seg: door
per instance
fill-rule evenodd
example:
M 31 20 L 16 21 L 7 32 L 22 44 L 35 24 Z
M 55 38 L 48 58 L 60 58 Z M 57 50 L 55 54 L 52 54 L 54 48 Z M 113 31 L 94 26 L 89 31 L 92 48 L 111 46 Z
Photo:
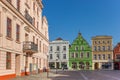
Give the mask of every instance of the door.
M 99 65 L 100 64 L 96 63 L 94 65 L 95 70 L 99 69 Z
M 117 70 L 119 70 L 119 64 L 117 63 L 114 64 L 114 69 Z
M 57 62 L 57 69 L 59 69 L 59 62 Z

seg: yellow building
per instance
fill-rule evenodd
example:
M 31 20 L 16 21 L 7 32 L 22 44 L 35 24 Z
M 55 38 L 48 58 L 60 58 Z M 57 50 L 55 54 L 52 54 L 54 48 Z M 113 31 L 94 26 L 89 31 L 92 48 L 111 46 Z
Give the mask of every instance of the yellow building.
M 102 69 L 107 70 L 112 70 L 113 68 L 113 52 L 112 41 L 112 37 L 110 36 L 94 36 L 96 37 L 92 37 L 92 57 L 93 61 L 92 66 L 93 66 L 93 70 L 99 70 L 97 69 L 104 70 Z
M 48 31 L 48 24 L 47 20 L 45 16 L 42 16 L 42 11 L 43 7 L 42 0 L 0 0 L 0 80 L 3 80 L 17 76 L 29 75 L 30 74 L 37 73 L 43 70 L 43 68 L 46 68 L 47 70 L 48 64 L 47 59 L 49 42 Z

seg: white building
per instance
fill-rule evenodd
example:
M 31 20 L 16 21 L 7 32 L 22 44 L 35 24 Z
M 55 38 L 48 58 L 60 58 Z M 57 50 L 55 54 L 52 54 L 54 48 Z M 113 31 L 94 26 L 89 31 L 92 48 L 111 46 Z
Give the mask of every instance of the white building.
M 48 24 L 47 20 L 45 16 L 43 18 L 42 13 L 43 6 L 42 4 L 42 0 L 0 0 L 0 80 L 4 80 L 18 76 L 28 75 L 30 74 L 37 73 L 43 70 L 43 66 L 47 68 L 48 63 L 47 62 L 48 48 L 49 44 L 48 29 Z
M 49 48 L 49 67 L 52 68 L 57 68 L 58 69 L 64 67 L 62 66 L 67 67 L 69 66 L 68 62 L 69 56 L 69 41 L 66 41 L 60 38 L 58 38 L 54 41 L 51 41 L 49 45 L 50 45 Z

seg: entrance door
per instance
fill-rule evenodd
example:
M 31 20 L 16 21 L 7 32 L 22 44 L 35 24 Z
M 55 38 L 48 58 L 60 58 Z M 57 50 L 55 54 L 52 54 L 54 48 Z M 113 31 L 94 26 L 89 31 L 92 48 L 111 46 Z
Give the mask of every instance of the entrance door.
M 88 62 L 86 62 L 86 69 L 90 70 L 89 69 L 90 63 Z
M 15 70 L 16 76 L 20 76 L 20 56 L 21 55 L 17 54 L 15 56 Z
M 114 69 L 117 70 L 119 70 L 119 64 L 117 63 L 114 64 Z
M 56 66 L 58 70 L 59 68 L 59 62 L 57 62 L 57 66 Z
M 95 69 L 99 69 L 99 64 L 97 63 L 95 63 L 94 66 Z
M 77 69 L 77 63 L 76 62 L 72 62 L 72 67 L 73 69 Z

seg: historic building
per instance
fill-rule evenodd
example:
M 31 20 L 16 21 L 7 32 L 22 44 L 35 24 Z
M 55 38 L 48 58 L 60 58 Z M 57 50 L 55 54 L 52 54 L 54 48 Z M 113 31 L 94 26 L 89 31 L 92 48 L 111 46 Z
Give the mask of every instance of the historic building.
M 115 71 L 116 70 L 120 70 L 120 43 L 119 43 L 114 47 L 113 54 L 114 66 Z
M 68 57 L 69 49 L 69 41 L 63 40 L 62 38 L 58 38 L 55 40 L 50 42 L 49 47 L 49 66 L 52 70 L 54 68 L 55 70 L 55 68 L 59 69 L 65 67 L 67 68 L 69 64 L 68 65 L 68 61 L 69 57 L 68 59 L 69 55 Z
M 94 36 L 96 37 L 92 37 L 92 54 L 93 64 L 92 65 L 94 70 L 98 69 L 102 70 L 100 69 L 108 70 L 112 70 L 113 68 L 113 52 L 112 41 L 112 37 L 110 36 Z
M 92 57 L 91 48 L 89 44 L 87 42 L 82 36 L 81 33 L 78 33 L 78 35 L 71 45 L 70 44 L 69 53 L 69 69 L 73 69 L 84 70 L 91 70 L 92 68 Z
M 47 70 L 48 64 L 47 59 L 49 42 L 48 31 L 48 24 L 47 20 L 45 16 L 43 18 L 42 13 L 43 6 L 42 4 L 42 0 L 0 0 L 0 80 L 4 80 L 18 76 L 29 75 L 35 73 L 37 73 L 43 70 L 43 68 L 44 66 Z

